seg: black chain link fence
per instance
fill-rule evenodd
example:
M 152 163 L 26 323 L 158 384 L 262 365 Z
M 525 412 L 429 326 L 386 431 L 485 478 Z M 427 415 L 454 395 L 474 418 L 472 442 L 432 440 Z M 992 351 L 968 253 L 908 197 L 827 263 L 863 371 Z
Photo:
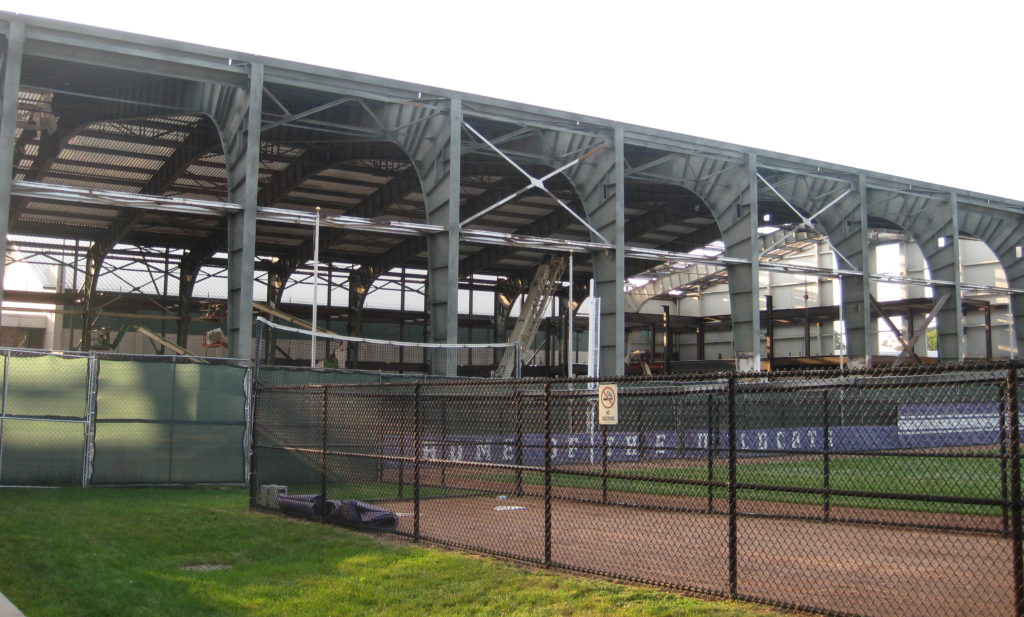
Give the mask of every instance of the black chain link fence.
M 652 378 L 585 380 L 507 380 L 359 383 L 327 382 L 328 371 L 304 374 L 305 384 L 280 370 L 257 368 L 251 470 L 251 504 L 327 521 L 380 529 L 417 539 L 556 567 L 692 591 L 838 615 L 1019 615 L 1023 614 L 1018 364 L 935 366 L 853 372 L 776 372 L 764 374 L 674 375 Z M 617 386 L 617 424 L 601 424 L 598 391 L 605 384 Z

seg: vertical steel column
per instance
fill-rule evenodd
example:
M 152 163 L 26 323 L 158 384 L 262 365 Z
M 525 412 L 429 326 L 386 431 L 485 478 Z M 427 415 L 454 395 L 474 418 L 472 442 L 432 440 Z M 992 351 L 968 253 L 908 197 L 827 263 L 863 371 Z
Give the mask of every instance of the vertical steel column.
M 876 337 L 871 336 L 873 323 L 870 301 L 871 291 L 870 271 L 871 265 L 870 253 L 871 249 L 868 236 L 869 218 L 866 177 L 862 174 L 858 177 L 858 187 L 859 201 L 858 210 L 860 226 L 859 235 L 862 263 L 861 262 L 862 274 L 858 291 L 860 292 L 859 307 L 861 317 L 857 327 L 862 330 L 862 341 L 858 342 L 857 346 L 863 346 L 864 359 L 865 365 L 870 365 L 870 359 L 876 348 L 877 344 Z M 848 350 L 854 347 L 849 340 L 849 333 L 844 333 L 844 338 Z M 841 294 L 845 293 L 844 283 L 845 279 L 840 279 Z M 846 321 L 852 320 L 849 312 L 847 312 Z M 841 296 L 841 300 L 845 305 L 845 300 Z
M 738 574 L 737 559 L 738 554 L 737 545 L 737 499 L 736 482 L 737 462 L 736 439 L 736 374 L 730 374 L 728 381 L 728 451 L 729 455 L 728 464 L 728 561 L 729 597 L 735 597 L 737 593 Z
M 773 298 L 771 294 L 766 294 L 765 298 L 766 306 L 766 329 L 765 352 L 767 359 L 769 371 L 773 369 L 774 353 L 774 315 Z
M 830 468 L 831 438 L 830 436 L 831 424 L 828 390 L 824 390 L 822 404 L 823 424 L 823 521 L 830 521 Z
M 543 563 L 546 567 L 551 565 L 552 548 L 551 544 L 552 534 L 552 441 L 551 400 L 551 383 L 549 379 L 545 384 L 544 393 L 544 432 L 545 436 L 544 461 L 544 556 Z
M 985 300 L 984 317 L 985 345 L 985 360 L 991 360 L 993 348 L 992 343 L 992 309 L 991 302 Z
M 7 35 L 7 46 L 4 56 L 3 67 L 2 102 L 0 102 L 0 256 L 6 256 L 13 176 L 15 137 L 17 126 L 17 111 L 25 36 L 25 25 L 18 21 L 11 21 Z M 0 259 L 0 282 L 3 280 L 6 259 Z M 0 311 L 2 311 L 3 290 L 0 284 Z
M 235 112 L 247 114 L 244 135 L 235 135 L 233 140 L 244 139 L 244 146 L 235 145 L 231 150 L 237 155 L 240 147 L 242 161 L 229 161 L 229 179 L 231 198 L 243 207 L 243 211 L 228 218 L 228 346 L 237 357 L 247 358 L 251 357 L 253 284 L 254 280 L 257 199 L 259 187 L 261 124 L 262 120 L 263 64 L 251 64 L 246 110 Z M 232 178 L 231 169 L 241 176 Z
M 666 374 L 670 373 L 671 351 L 673 344 L 673 339 L 670 326 L 670 305 L 663 305 L 662 309 L 663 335 L 663 372 Z
M 414 523 L 413 540 L 417 543 L 420 539 L 421 510 L 420 495 L 420 483 L 421 453 L 422 448 L 421 439 L 421 403 L 420 399 L 421 383 L 415 383 L 414 388 L 414 483 Z
M 1022 529 L 1022 510 L 1021 485 L 1019 408 L 1018 393 L 1018 367 L 1016 364 L 1009 368 L 1006 382 L 1008 431 L 1011 518 L 1010 523 L 1012 548 L 1014 601 L 1014 616 L 1021 617 L 1024 613 L 1024 544 L 1024 529 Z
M 962 362 L 965 356 L 965 338 L 963 308 L 963 296 L 961 282 L 961 258 L 959 242 L 959 217 L 958 198 L 956 192 L 950 192 L 947 201 L 950 219 L 948 244 L 939 253 L 948 251 L 952 262 L 944 267 L 937 267 L 932 273 L 933 277 L 952 281 L 951 296 L 938 316 L 939 352 L 940 361 Z M 942 295 L 936 290 L 935 297 L 938 298 Z

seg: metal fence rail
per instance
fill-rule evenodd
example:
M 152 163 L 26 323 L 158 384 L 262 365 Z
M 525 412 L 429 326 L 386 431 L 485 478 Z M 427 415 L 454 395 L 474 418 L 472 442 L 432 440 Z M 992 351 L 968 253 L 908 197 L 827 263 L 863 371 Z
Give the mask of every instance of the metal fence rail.
M 618 424 L 598 423 L 596 384 L 580 380 L 507 380 L 346 384 L 303 381 L 280 371 L 256 369 L 251 480 L 253 506 L 274 507 L 265 486 L 310 497 L 309 516 L 337 522 L 332 505 L 350 499 L 377 503 L 398 518 L 392 533 L 471 550 L 569 569 L 705 593 L 839 615 L 1024 615 L 1018 364 L 980 366 L 938 366 L 856 372 L 774 372 L 770 374 L 673 375 L 658 378 L 601 380 L 618 387 Z

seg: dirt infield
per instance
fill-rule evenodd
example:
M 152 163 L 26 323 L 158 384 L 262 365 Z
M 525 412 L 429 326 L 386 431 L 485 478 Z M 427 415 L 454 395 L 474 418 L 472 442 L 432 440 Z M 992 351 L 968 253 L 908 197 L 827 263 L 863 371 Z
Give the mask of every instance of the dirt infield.
M 994 535 L 954 533 L 853 524 L 740 517 L 737 523 L 737 593 L 742 596 L 839 612 L 885 617 L 1006 616 L 1012 614 L 1012 569 L 1010 540 Z M 728 592 L 728 520 L 727 516 L 655 511 L 639 508 L 579 503 L 555 499 L 552 504 L 552 563 L 557 566 L 720 593 Z M 430 499 L 421 500 L 421 535 L 427 539 L 468 549 L 490 551 L 540 562 L 544 557 L 544 502 L 538 497 Z M 400 531 L 413 532 L 413 502 L 389 502 L 387 506 L 401 514 Z

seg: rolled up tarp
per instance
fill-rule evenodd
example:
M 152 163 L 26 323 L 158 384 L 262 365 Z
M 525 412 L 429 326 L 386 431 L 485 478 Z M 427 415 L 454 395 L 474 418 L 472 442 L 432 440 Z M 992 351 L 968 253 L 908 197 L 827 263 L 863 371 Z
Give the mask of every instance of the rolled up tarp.
M 398 515 L 384 508 L 356 500 L 325 500 L 319 495 L 282 495 L 279 500 L 280 511 L 314 520 L 344 524 L 353 524 L 378 530 L 395 530 L 398 525 Z

